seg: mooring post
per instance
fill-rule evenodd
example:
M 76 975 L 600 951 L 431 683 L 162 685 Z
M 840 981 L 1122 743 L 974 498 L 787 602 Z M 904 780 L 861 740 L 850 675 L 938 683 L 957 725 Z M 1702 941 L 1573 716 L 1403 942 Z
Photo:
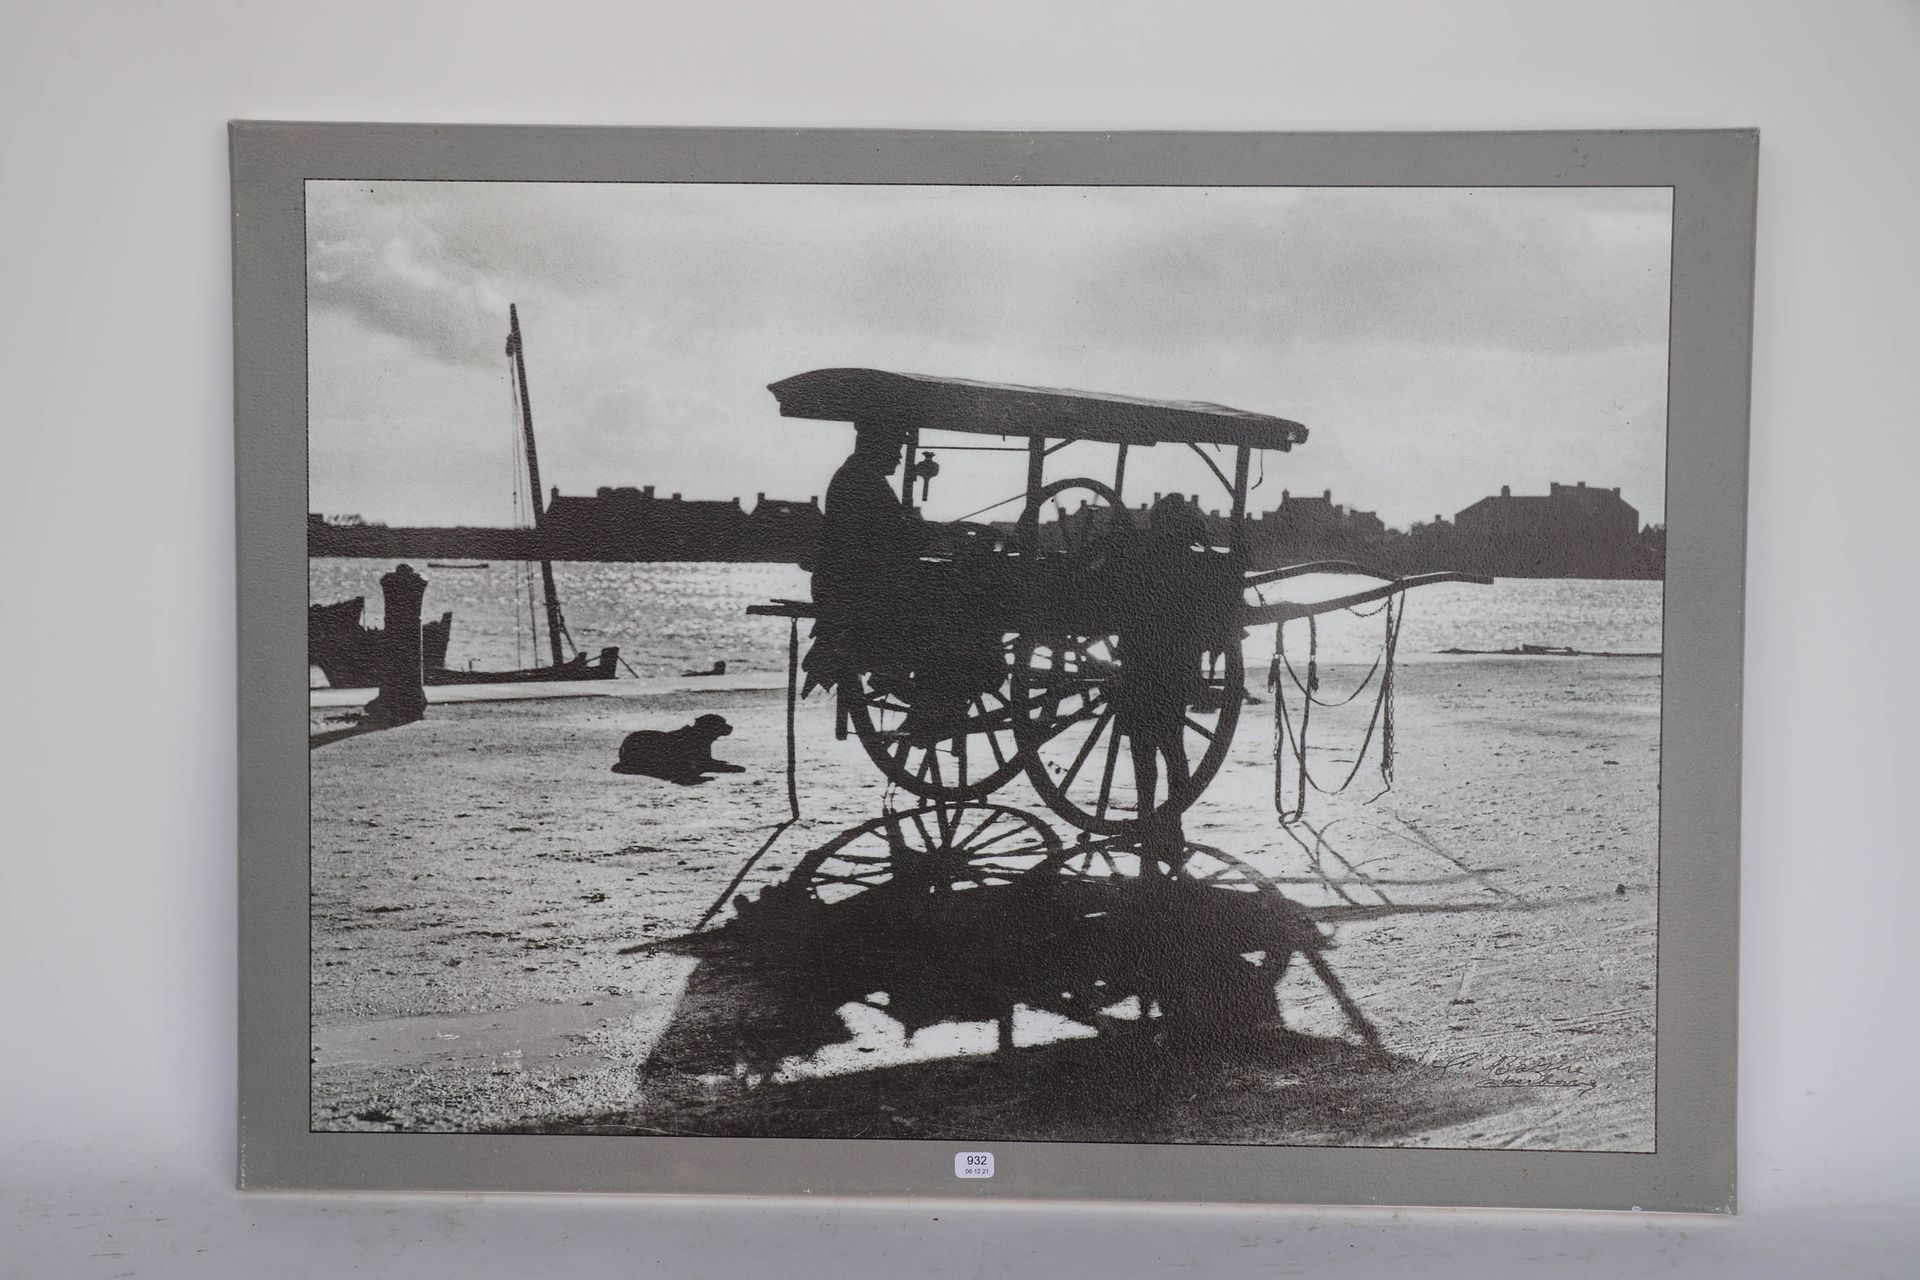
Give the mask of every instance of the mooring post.
M 367 714 L 390 726 L 423 719 L 426 705 L 423 683 L 421 608 L 428 582 L 405 563 L 381 577 L 384 606 L 380 693 L 366 707 Z

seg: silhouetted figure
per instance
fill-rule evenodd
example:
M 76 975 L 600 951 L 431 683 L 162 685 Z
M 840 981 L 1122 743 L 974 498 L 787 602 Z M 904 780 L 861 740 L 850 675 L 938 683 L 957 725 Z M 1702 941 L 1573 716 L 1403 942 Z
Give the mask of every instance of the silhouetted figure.
M 1141 810 L 1151 806 L 1165 759 L 1167 795 L 1186 784 L 1191 772 L 1184 741 L 1186 712 L 1203 697 L 1203 657 L 1209 646 L 1206 619 L 1191 600 L 1195 548 L 1210 541 L 1200 513 L 1177 495 L 1166 495 L 1154 504 L 1145 534 L 1132 543 L 1122 573 L 1117 633 L 1123 676 L 1112 691 L 1116 728 L 1128 738 Z
M 423 683 L 421 605 L 428 583 L 405 563 L 380 578 L 384 602 L 383 636 L 379 694 L 366 706 L 367 722 L 377 726 L 394 726 L 423 719 L 426 705 Z
M 687 670 L 680 673 L 683 678 L 705 677 L 725 675 L 727 671 L 727 664 L 725 659 L 717 659 L 709 670 Z
M 899 468 L 906 437 L 899 429 L 870 425 L 857 427 L 855 449 L 835 473 L 827 490 L 822 529 L 813 570 L 813 595 L 823 614 L 864 631 L 886 628 L 895 619 L 897 595 L 909 585 L 916 560 L 928 537 L 925 523 L 898 500 L 888 480 Z
M 844 664 L 870 675 L 875 691 L 907 699 L 912 708 L 903 730 L 918 737 L 935 738 L 952 731 L 965 716 L 970 699 L 1002 683 L 1005 665 L 990 619 L 995 615 L 973 582 L 948 559 L 922 559 L 938 532 L 897 499 L 888 479 L 900 468 L 906 434 L 889 426 L 858 426 L 855 449 L 829 483 L 821 536 L 813 568 L 813 596 L 821 611 L 815 646 L 805 663 L 811 679 L 831 684 Z
M 712 749 L 717 738 L 733 733 L 732 727 L 723 717 L 711 713 L 702 715 L 690 724 L 671 731 L 643 730 L 630 733 L 622 742 L 617 763 L 610 770 L 622 774 L 649 776 L 682 785 L 695 785 L 709 781 L 709 774 L 745 772 L 744 767 L 713 758 Z

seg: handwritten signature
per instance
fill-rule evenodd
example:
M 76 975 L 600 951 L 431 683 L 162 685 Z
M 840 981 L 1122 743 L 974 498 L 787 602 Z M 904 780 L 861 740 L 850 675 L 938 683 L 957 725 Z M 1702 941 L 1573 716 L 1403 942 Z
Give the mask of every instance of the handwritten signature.
M 1476 1069 L 1491 1078 L 1478 1083 L 1475 1087 L 1486 1088 L 1524 1087 L 1573 1089 L 1586 1093 L 1598 1087 L 1598 1079 L 1583 1076 L 1562 1061 L 1549 1056 L 1502 1054 L 1485 1059 L 1473 1054 L 1462 1054 L 1436 1062 L 1440 1066 Z

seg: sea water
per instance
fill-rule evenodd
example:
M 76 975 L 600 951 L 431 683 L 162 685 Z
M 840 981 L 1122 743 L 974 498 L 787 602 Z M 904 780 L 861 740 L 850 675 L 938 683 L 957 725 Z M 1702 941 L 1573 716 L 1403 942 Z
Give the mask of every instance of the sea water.
M 593 654 L 612 644 L 642 677 L 670 677 L 726 660 L 730 674 L 785 673 L 788 626 L 783 619 L 746 616 L 745 606 L 777 598 L 810 599 L 810 576 L 796 566 L 746 563 L 560 563 L 553 566 L 565 621 L 577 649 Z M 1660 650 L 1663 582 L 1570 579 L 1500 579 L 1491 585 L 1443 584 L 1408 592 L 1396 655 L 1403 661 L 1435 661 L 1445 649 L 1499 650 L 1529 644 L 1594 651 L 1653 652 Z M 454 616 L 447 661 L 449 668 L 511 669 L 549 662 L 538 567 L 495 561 L 482 568 L 440 568 L 409 561 L 429 582 L 422 615 L 430 620 L 449 610 Z M 310 561 L 310 602 L 331 603 L 358 596 L 366 598 L 363 622 L 378 626 L 382 614 L 379 580 L 394 561 L 323 557 Z M 1316 629 L 1319 654 L 1327 662 L 1369 662 L 1380 650 L 1386 618 L 1341 612 L 1324 617 Z M 1284 599 L 1330 599 L 1369 585 L 1365 579 L 1322 577 L 1284 583 Z M 1249 634 L 1245 655 L 1249 671 L 1263 670 L 1273 651 L 1274 627 L 1266 624 Z M 1304 621 L 1287 626 L 1287 652 L 1304 655 L 1309 639 Z

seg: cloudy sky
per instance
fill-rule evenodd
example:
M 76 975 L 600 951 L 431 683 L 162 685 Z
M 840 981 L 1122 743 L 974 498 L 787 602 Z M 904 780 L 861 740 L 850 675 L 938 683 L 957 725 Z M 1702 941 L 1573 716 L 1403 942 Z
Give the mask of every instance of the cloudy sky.
M 311 509 L 397 523 L 512 523 L 514 425 L 504 351 L 508 302 L 519 305 L 544 478 L 567 494 L 627 483 L 703 498 L 819 495 L 852 441 L 848 427 L 780 418 L 766 384 L 817 366 L 858 366 L 1222 403 L 1306 422 L 1312 439 L 1291 454 L 1268 456 L 1255 507 L 1274 506 L 1282 486 L 1376 509 L 1391 526 L 1451 513 L 1503 485 L 1543 493 L 1551 480 L 1618 487 L 1646 521 L 1663 521 L 1670 207 L 1666 189 L 1046 188 L 327 182 L 307 185 Z M 946 455 L 930 512 L 950 517 L 1017 490 L 1024 472 L 1014 454 Z M 1218 491 L 1199 461 L 1162 446 L 1129 459 L 1129 499 L 1157 490 Z M 1110 475 L 1110 450 L 1081 444 L 1055 458 L 1048 475 Z

